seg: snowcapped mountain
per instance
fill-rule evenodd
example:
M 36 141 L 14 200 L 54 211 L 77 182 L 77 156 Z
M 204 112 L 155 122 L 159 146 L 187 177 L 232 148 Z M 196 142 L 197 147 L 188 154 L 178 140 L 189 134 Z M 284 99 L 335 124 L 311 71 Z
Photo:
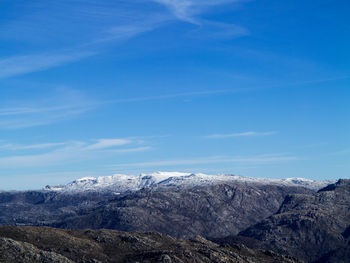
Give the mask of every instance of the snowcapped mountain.
M 317 190 L 335 182 L 330 180 L 319 181 L 302 178 L 272 179 L 262 178 L 243 177 L 243 176 L 225 174 L 211 175 L 199 173 L 167 172 L 155 172 L 155 173 L 135 175 L 116 174 L 111 176 L 91 177 L 86 177 L 78 179 L 65 185 L 55 186 L 47 186 L 44 190 L 51 191 L 78 192 L 87 191 L 108 191 L 117 193 L 121 193 L 131 191 L 136 191 L 147 187 L 151 188 L 162 187 L 184 187 L 209 185 L 223 183 L 232 183 L 236 182 L 245 183 L 291 186 L 302 186 L 313 190 Z

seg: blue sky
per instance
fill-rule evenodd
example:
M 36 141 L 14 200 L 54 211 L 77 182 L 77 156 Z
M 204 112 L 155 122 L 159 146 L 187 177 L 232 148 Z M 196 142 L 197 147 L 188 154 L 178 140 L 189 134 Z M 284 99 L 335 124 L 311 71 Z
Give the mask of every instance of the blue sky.
M 128 0 L 123 1 L 71 0 L 43 1 L 0 0 L 0 169 L 1 189 L 28 189 L 69 182 L 77 177 L 110 175 L 116 173 L 136 174 L 161 170 L 240 174 L 245 176 L 274 178 L 301 177 L 316 179 L 349 178 L 350 164 L 350 86 L 350 20 L 348 13 L 350 2 L 346 0 L 295 1 L 203 0 Z

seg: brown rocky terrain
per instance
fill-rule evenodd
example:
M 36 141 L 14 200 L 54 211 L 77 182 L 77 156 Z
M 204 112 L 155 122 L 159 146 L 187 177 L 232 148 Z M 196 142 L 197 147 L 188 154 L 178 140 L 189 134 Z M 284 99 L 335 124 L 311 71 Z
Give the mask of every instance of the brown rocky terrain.
M 193 263 L 191 262 L 203 263 L 208 262 L 219 263 L 253 263 L 257 262 L 262 263 L 290 263 L 297 262 L 295 259 L 277 254 L 271 251 L 261 250 L 253 250 L 248 248 L 243 245 L 239 246 L 221 246 L 205 239 L 199 236 L 190 240 L 183 240 L 174 238 L 167 235 L 154 232 L 124 232 L 109 230 L 65 230 L 43 227 L 22 227 L 9 226 L 5 227 L 0 227 L 0 262 L 55 262 L 59 263 L 78 262 L 94 263 L 101 262 L 174 262 L 179 263 L 184 262 Z

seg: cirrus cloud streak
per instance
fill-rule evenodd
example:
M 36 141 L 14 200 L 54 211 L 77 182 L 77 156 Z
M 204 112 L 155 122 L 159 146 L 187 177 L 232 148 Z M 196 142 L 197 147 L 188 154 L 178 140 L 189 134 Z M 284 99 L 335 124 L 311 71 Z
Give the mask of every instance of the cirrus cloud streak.
M 238 137 L 247 137 L 262 136 L 266 136 L 273 135 L 278 133 L 277 131 L 263 132 L 248 131 L 248 132 L 233 133 L 225 134 L 215 134 L 204 136 L 204 138 L 209 139 L 222 139 Z

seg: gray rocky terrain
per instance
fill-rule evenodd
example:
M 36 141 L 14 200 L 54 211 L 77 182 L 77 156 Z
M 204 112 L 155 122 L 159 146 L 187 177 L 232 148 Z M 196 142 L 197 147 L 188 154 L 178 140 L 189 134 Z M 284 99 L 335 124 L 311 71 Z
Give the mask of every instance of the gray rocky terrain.
M 200 262 L 246 262 L 243 256 L 245 252 L 251 256 L 272 257 L 284 255 L 281 260 L 299 260 L 303 262 L 339 262 L 344 263 L 350 261 L 350 180 L 340 180 L 317 191 L 303 186 L 244 181 L 211 183 L 195 185 L 189 184 L 184 187 L 172 184 L 160 187 L 145 187 L 139 190 L 116 193 L 112 191 L 54 191 L 50 190 L 11 192 L 0 192 L 0 225 L 7 225 L 0 230 L 1 246 L 9 262 L 19 254 L 23 262 L 61 262 L 78 261 L 71 253 L 85 257 L 91 252 L 83 250 L 97 243 L 87 243 L 76 249 L 70 249 L 83 241 L 112 235 L 115 239 L 114 232 L 125 237 L 126 233 L 99 229 L 108 229 L 130 232 L 130 240 L 141 237 L 136 235 L 150 235 L 149 240 L 160 237 L 165 242 L 180 242 L 183 249 L 187 246 L 196 251 L 194 257 Z M 170 259 L 174 262 L 188 262 L 185 256 L 187 252 L 151 253 L 129 247 L 128 258 L 132 255 L 131 250 L 135 252 L 132 262 L 153 262 L 164 256 L 164 260 Z M 69 242 L 68 253 L 61 250 L 52 250 L 40 243 L 45 234 L 58 236 L 63 243 Z M 101 257 L 89 257 L 89 260 L 98 260 L 102 262 L 109 262 L 111 255 L 103 247 Z M 197 245 L 202 242 L 207 244 L 205 255 L 214 261 L 203 259 Z M 227 253 L 232 250 L 237 252 L 240 257 L 238 261 L 222 261 L 226 257 L 232 260 Z M 100 250 L 93 249 L 92 255 L 98 254 Z M 201 236 L 214 242 L 205 241 L 197 236 Z M 24 227 L 19 226 L 42 226 L 42 228 Z M 117 247 L 124 243 L 118 242 L 113 245 Z M 59 230 L 54 228 L 71 229 L 77 230 Z M 220 260 L 214 257 L 219 252 Z M 220 252 L 212 250 L 214 245 Z M 114 262 L 126 262 L 124 258 L 119 261 Z
M 0 193 L 0 225 L 24 225 L 51 226 L 61 228 L 91 228 L 95 229 L 104 228 L 127 231 L 156 231 L 177 237 L 190 238 L 199 235 L 207 237 L 222 237 L 236 234 L 241 231 L 278 211 L 278 210 L 286 195 L 294 193 L 309 193 L 313 191 L 304 187 L 292 186 L 268 185 L 251 183 L 228 183 L 186 188 L 170 187 L 156 189 L 148 188 L 133 192 L 119 195 L 115 195 L 109 192 L 83 192 L 73 193 L 42 191 L 16 192 L 6 192 Z
M 350 180 L 340 180 L 336 183 L 328 186 L 320 190 L 315 194 L 296 194 L 287 196 L 277 213 L 240 233 L 240 235 L 249 237 L 260 240 L 277 251 L 294 256 L 306 262 L 350 262 Z
M 150 189 L 145 189 L 101 203 L 92 209 L 83 209 L 79 211 L 79 215 L 65 218 L 63 221 L 52 224 L 51 226 L 62 228 L 104 228 L 128 231 L 156 231 L 174 236 L 174 237 L 189 238 L 199 235 L 207 237 L 222 237 L 236 234 L 244 229 L 277 212 L 286 195 L 293 193 L 310 193 L 310 190 L 300 187 L 292 187 L 268 185 L 234 183 L 236 184 L 222 184 L 189 188 L 164 188 L 156 190 Z

